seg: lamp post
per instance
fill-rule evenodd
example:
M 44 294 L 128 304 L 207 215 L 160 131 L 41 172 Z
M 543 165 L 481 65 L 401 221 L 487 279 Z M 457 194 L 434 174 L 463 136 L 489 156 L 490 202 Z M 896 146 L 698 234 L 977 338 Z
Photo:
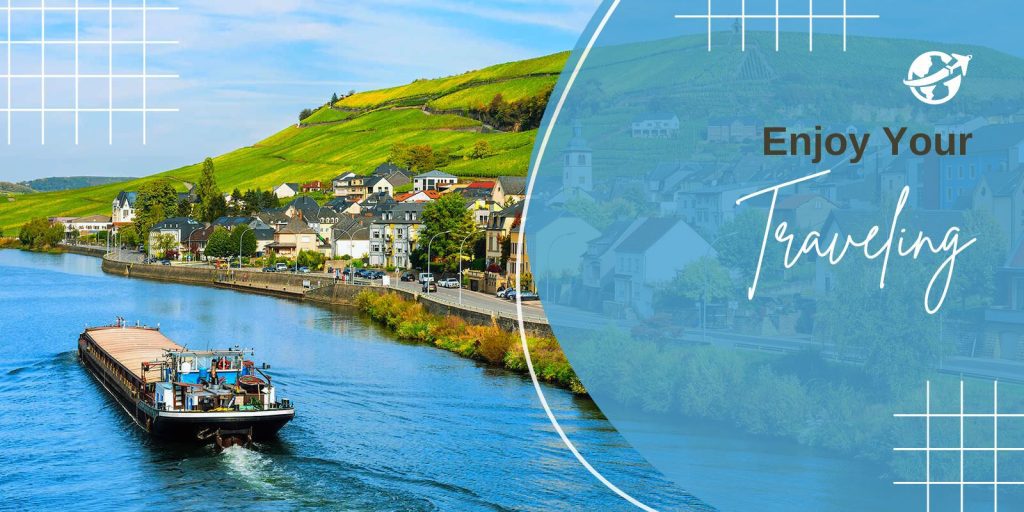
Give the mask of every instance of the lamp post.
M 255 232 L 253 227 L 247 225 L 240 231 L 239 252 L 239 269 L 242 270 L 242 251 L 244 240 L 244 235 L 247 231 L 251 231 Z
M 447 231 L 435 234 L 428 241 L 428 245 L 427 260 L 428 264 L 427 269 L 427 274 L 430 275 L 433 281 L 433 277 L 431 271 L 431 245 L 433 241 L 436 237 L 441 235 L 450 234 L 452 230 L 447 230 Z M 429 286 L 428 291 L 429 293 Z
M 459 304 L 462 305 L 463 303 L 462 298 L 462 294 L 463 262 L 463 248 L 466 241 L 471 237 L 479 233 L 474 225 L 474 227 L 470 232 L 470 233 L 465 236 L 460 243 L 459 256 Z
M 349 263 L 346 267 L 348 271 L 348 278 L 351 282 L 354 276 L 351 269 L 351 263 L 354 258 L 354 235 L 359 232 L 368 230 L 368 226 L 362 226 L 356 225 L 342 231 L 343 234 L 349 234 L 350 238 L 350 244 L 349 248 L 350 256 Z

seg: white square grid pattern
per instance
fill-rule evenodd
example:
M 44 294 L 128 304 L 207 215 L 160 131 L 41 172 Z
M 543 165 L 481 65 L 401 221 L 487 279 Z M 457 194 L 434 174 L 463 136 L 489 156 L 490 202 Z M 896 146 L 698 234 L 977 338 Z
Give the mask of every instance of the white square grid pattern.
M 74 144 L 79 144 L 80 120 L 85 115 L 105 116 L 109 143 L 113 145 L 115 113 L 137 114 L 140 122 L 139 135 L 143 144 L 147 144 L 149 115 L 153 113 L 178 112 L 176 108 L 150 106 L 150 89 L 153 81 L 179 78 L 176 74 L 151 74 L 150 47 L 176 45 L 178 41 L 150 39 L 150 28 L 154 16 L 170 11 L 177 11 L 177 7 L 153 4 L 155 0 L 0 0 L 0 47 L 4 48 L 0 101 L 0 109 L 6 129 L 7 144 L 12 144 L 12 135 L 18 130 L 17 115 L 38 115 L 40 144 L 47 143 L 47 116 L 66 116 L 74 127 Z
M 1022 413 L 999 412 L 999 381 L 992 381 L 992 412 L 965 412 L 964 401 L 964 382 L 960 381 L 959 412 L 934 413 L 931 381 L 926 384 L 924 413 L 894 414 L 895 418 L 916 418 L 924 420 L 924 446 L 893 448 L 897 452 L 915 452 L 924 454 L 924 481 L 895 481 L 893 485 L 922 487 L 925 495 L 925 512 L 931 512 L 933 508 L 933 491 L 940 487 L 959 487 L 959 511 L 965 512 L 964 491 L 969 488 L 992 488 L 993 512 L 999 512 L 999 487 L 1022 486 L 1024 482 L 1017 479 L 1000 480 L 1000 454 L 1024 452 L 1024 447 L 1000 446 L 999 434 L 1000 420 L 1020 419 L 1024 417 Z M 965 478 L 965 459 L 973 454 L 984 454 L 991 457 L 991 477 L 980 480 L 976 478 Z M 990 446 L 965 446 L 965 421 L 988 423 L 991 430 Z M 935 425 L 937 421 L 952 421 L 954 425 L 958 422 L 959 446 L 950 446 L 935 442 Z M 959 478 L 934 478 L 940 470 L 957 469 L 946 467 L 959 459 Z M 936 457 L 952 455 L 952 459 L 946 458 L 941 462 L 937 462 Z
M 879 14 L 851 14 L 848 10 L 848 0 L 759 0 L 707 0 L 705 12 L 698 14 L 678 14 L 674 18 L 686 20 L 705 20 L 707 27 L 707 50 L 712 52 L 712 40 L 713 24 L 719 20 L 734 21 L 739 25 L 734 29 L 740 33 L 742 51 L 746 50 L 748 23 L 753 21 L 764 22 L 773 22 L 775 37 L 775 51 L 779 51 L 780 44 L 779 39 L 782 24 L 794 20 L 805 23 L 808 33 L 808 51 L 814 51 L 814 41 L 815 21 L 841 22 L 842 31 L 843 51 L 847 51 L 848 25 L 851 20 L 879 19 Z M 800 5 L 801 12 L 786 11 L 796 5 Z M 755 4 L 758 10 L 751 13 L 749 8 Z

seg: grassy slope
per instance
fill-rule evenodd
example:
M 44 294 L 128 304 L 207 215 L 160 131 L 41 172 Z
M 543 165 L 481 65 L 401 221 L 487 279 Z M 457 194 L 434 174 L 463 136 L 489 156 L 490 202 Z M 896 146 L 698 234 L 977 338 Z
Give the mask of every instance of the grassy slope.
M 432 115 L 416 108 L 447 95 L 456 96 L 445 108 L 473 106 L 487 94 L 486 102 L 507 83 L 512 99 L 538 93 L 555 80 L 568 55 L 564 53 L 526 61 L 504 64 L 456 76 L 432 80 L 420 80 L 406 86 L 356 94 L 339 102 L 337 109 L 321 108 L 303 124 L 320 123 L 301 127 L 292 126 L 262 141 L 215 158 L 218 182 L 222 189 L 272 188 L 283 182 L 303 182 L 317 179 L 328 180 L 345 171 L 367 173 L 385 160 L 392 145 L 399 142 L 449 148 L 456 158 L 444 170 L 464 176 L 526 175 L 535 131 L 519 133 L 480 133 L 478 121 L 454 115 Z M 17 196 L 13 202 L 0 202 L 0 229 L 12 231 L 31 218 L 49 216 L 78 216 L 109 213 L 111 202 L 120 190 L 135 190 L 143 183 L 158 178 L 170 178 L 183 190 L 185 181 L 198 182 L 200 165 L 196 164 L 127 182 L 68 191 Z M 487 140 L 495 153 L 490 157 L 478 160 L 464 159 L 478 140 Z M 528 75 L 547 75 L 540 78 L 522 78 Z

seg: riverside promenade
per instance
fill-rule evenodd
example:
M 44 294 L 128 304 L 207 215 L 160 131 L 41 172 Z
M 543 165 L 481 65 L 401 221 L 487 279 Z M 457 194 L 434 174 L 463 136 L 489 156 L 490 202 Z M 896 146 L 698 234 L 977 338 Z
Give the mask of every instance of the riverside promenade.
M 406 299 L 420 302 L 429 313 L 445 316 L 456 316 L 471 324 L 482 325 L 496 325 L 508 331 L 517 331 L 519 327 L 516 303 L 481 293 L 463 290 L 460 298 L 458 289 L 439 288 L 436 293 L 422 293 L 416 283 L 401 282 L 396 275 L 391 277 L 391 286 L 381 286 L 380 281 L 358 280 L 353 283 L 336 281 L 332 276 L 322 273 L 266 273 L 256 269 L 218 269 L 205 264 L 176 263 L 169 265 L 143 263 L 140 254 L 129 252 L 116 252 L 105 254 L 79 246 L 72 252 L 102 257 L 103 272 L 120 276 L 217 287 L 332 305 L 353 305 L 360 292 L 367 291 L 380 294 L 395 293 Z M 525 330 L 531 336 L 553 336 L 539 301 L 522 305 Z

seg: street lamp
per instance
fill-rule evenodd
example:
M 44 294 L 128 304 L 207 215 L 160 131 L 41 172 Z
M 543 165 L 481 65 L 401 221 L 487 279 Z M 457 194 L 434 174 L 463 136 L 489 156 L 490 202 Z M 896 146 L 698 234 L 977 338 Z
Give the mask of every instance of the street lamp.
M 449 230 L 444 232 L 438 233 L 434 235 L 429 239 L 428 244 L 427 260 L 428 264 L 427 269 L 427 274 L 431 276 L 431 280 L 433 277 L 431 271 L 431 246 L 432 242 L 436 237 L 441 235 L 450 234 L 452 230 Z M 429 293 L 429 286 L 428 291 Z
M 239 269 L 242 270 L 242 250 L 244 239 L 244 234 L 248 231 L 256 231 L 250 226 L 246 225 L 240 232 L 239 251 Z
M 474 226 L 473 230 L 469 231 L 471 232 L 465 236 L 460 243 L 459 256 L 459 304 L 462 305 L 462 295 L 463 263 L 463 248 L 466 241 L 471 237 L 479 233 Z
M 349 234 L 350 238 L 350 242 L 349 251 L 350 255 L 349 264 L 347 265 L 349 282 L 352 282 L 354 277 L 352 270 L 352 265 L 351 263 L 354 258 L 354 235 L 359 232 L 368 230 L 367 226 L 356 225 L 342 231 L 343 234 Z

